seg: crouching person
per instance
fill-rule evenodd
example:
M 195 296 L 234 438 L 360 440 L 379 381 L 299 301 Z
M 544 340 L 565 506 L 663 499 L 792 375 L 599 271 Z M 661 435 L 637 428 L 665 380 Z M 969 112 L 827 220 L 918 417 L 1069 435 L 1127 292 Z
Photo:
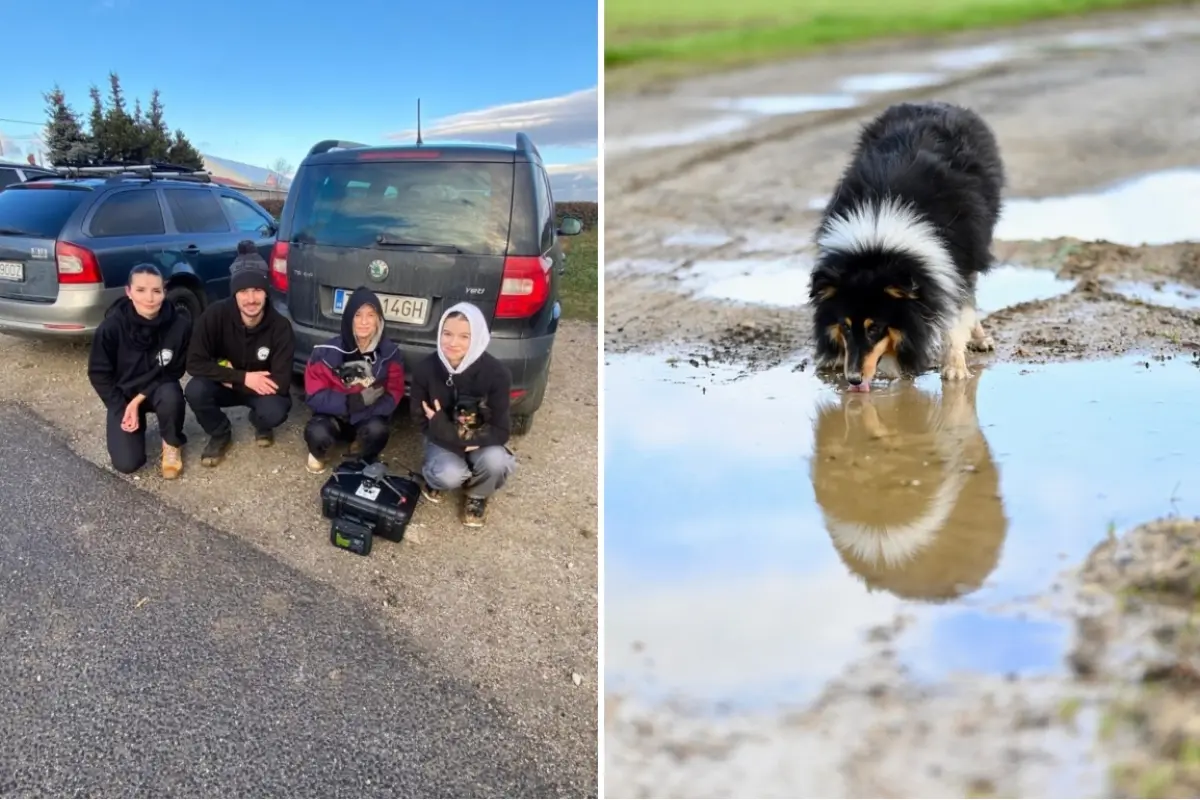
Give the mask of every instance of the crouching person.
M 366 287 L 358 287 L 347 301 L 341 321 L 341 335 L 314 347 L 305 370 L 306 403 L 314 414 L 306 425 L 304 436 L 309 451 L 307 468 L 310 473 L 324 472 L 330 451 L 340 442 L 352 442 L 353 451 L 368 463 L 378 460 L 390 437 L 392 415 L 403 398 L 405 389 L 403 359 L 396 345 L 384 336 L 383 309 L 378 297 Z
M 162 443 L 161 472 L 165 479 L 177 479 L 183 467 L 181 448 L 187 442 L 183 430 L 186 406 L 181 385 L 191 336 L 192 320 L 165 300 L 164 278 L 156 266 L 141 263 L 130 271 L 124 297 L 114 302 L 94 334 L 89 357 L 88 378 L 107 409 L 106 432 L 108 454 L 113 467 L 119 472 L 129 474 L 141 468 L 147 461 L 145 434 L 148 414 L 153 413 L 157 418 Z
M 185 396 L 200 425 L 209 437 L 201 457 L 202 465 L 211 467 L 220 463 L 232 441 L 231 423 L 223 408 L 247 406 L 256 442 L 260 447 L 274 444 L 274 430 L 285 422 L 293 404 L 290 394 L 295 346 L 294 332 L 288 319 L 274 310 L 266 298 L 269 280 L 265 262 L 255 254 L 242 254 L 233 266 L 230 281 L 232 296 L 211 304 L 201 315 L 189 351 L 187 368 L 192 377 L 186 388 Z
M 439 503 L 443 492 L 466 487 L 461 520 L 469 527 L 481 527 L 486 520 L 488 499 L 503 486 L 516 467 L 515 457 L 507 446 L 510 433 L 510 398 L 511 376 L 507 368 L 486 350 L 491 336 L 482 312 L 472 304 L 460 303 L 447 310 L 440 319 L 437 351 L 420 362 L 413 370 L 410 395 L 412 414 L 425 435 L 425 452 L 422 470 L 425 483 L 423 494 L 431 503 Z

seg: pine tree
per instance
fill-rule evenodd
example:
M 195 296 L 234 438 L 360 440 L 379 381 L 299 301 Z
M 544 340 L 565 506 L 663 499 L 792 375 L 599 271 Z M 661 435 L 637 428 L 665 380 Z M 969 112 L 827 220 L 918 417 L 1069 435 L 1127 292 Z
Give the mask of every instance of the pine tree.
M 75 111 L 67 104 L 65 96 L 60 87 L 56 84 L 51 91 L 43 95 L 47 105 L 48 120 L 44 134 L 50 165 L 74 164 L 88 164 L 94 156 L 94 146 L 85 132 Z
M 95 158 L 100 162 L 105 162 L 112 159 L 111 150 L 105 128 L 105 116 L 102 99 L 99 88 L 93 84 L 89 90 L 92 103 L 89 119 L 90 134 L 95 150 Z
M 108 107 L 104 116 L 104 139 L 110 150 L 110 158 L 119 161 L 138 161 L 140 146 L 139 136 L 134 120 L 127 111 L 118 73 L 113 72 L 109 74 L 110 89 Z
M 172 142 L 170 132 L 164 120 L 164 111 L 158 88 L 152 91 L 150 104 L 143 133 L 143 140 L 146 150 L 146 158 L 155 161 L 167 161 Z
M 203 157 L 184 135 L 182 131 L 177 129 L 168 154 L 168 161 L 173 164 L 197 170 L 203 169 Z

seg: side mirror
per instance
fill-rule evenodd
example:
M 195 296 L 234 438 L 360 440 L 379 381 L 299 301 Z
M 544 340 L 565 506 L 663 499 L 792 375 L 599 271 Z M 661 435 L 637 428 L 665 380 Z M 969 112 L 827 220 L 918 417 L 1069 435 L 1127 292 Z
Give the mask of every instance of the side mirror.
M 583 228 L 582 220 L 569 216 L 564 216 L 560 222 L 558 230 L 558 235 L 565 236 L 573 236 L 581 233 Z
M 276 225 L 269 223 L 265 223 L 261 229 L 263 238 L 273 237 L 277 235 L 278 229 Z

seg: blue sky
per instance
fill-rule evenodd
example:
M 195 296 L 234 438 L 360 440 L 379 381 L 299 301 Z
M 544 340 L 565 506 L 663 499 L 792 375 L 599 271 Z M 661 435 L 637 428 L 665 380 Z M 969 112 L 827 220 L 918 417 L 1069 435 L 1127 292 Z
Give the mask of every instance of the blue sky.
M 7 155 L 30 140 L 45 117 L 42 93 L 58 82 L 77 111 L 87 114 L 91 82 L 106 92 L 108 71 L 117 71 L 130 104 L 138 96 L 146 106 L 152 88 L 161 89 L 168 125 L 181 128 L 204 153 L 265 167 L 282 158 L 297 166 L 311 145 L 324 138 L 343 138 L 381 145 L 415 128 L 417 95 L 421 97 L 425 139 L 465 138 L 510 143 L 516 128 L 530 133 L 548 165 L 594 173 L 598 133 L 596 108 L 598 15 L 596 2 L 537 0 L 455 0 L 451 2 L 410 3 L 391 0 L 352 0 L 313 5 L 311 14 L 296 0 L 262 0 L 249 4 L 227 0 L 47 0 L 0 6 L 2 27 L 30 33 L 6 38 L 6 61 L 23 67 L 5 72 L 28 77 L 0 81 L 0 131 Z M 84 38 L 49 55 L 39 30 L 57 29 L 68 21 Z

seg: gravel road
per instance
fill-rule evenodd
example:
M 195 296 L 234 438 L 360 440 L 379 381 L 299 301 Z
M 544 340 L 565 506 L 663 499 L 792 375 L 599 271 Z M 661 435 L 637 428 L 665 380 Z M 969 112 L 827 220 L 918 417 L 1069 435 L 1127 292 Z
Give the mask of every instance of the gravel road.
M 390 631 L 358 600 L 176 510 L 77 456 L 35 415 L 12 404 L 0 409 L 0 564 L 5 577 L 0 595 L 0 637 L 6 654 L 0 666 L 0 731 L 6 744 L 0 756 L 0 793 L 5 796 L 112 797 L 223 796 L 349 797 L 552 796 L 580 791 L 570 764 L 557 763 L 498 702 L 463 676 L 446 674 L 411 638 Z
M 328 522 L 320 517 L 318 491 L 326 477 L 306 473 L 302 428 L 308 416 L 297 393 L 295 409 L 270 450 L 253 447 L 243 412 L 234 411 L 234 447 L 218 469 L 201 468 L 198 454 L 206 438 L 189 412 L 184 475 L 177 482 L 162 482 L 153 466 L 123 480 L 166 508 L 163 547 L 180 547 L 178 540 L 219 529 L 337 596 L 360 616 L 405 641 L 445 677 L 494 700 L 511 718 L 515 730 L 535 744 L 544 769 L 565 796 L 595 796 L 597 789 L 597 326 L 565 321 L 560 328 L 548 395 L 529 435 L 514 441 L 519 471 L 493 504 L 486 529 L 477 532 L 458 523 L 454 503 L 420 506 L 404 544 L 379 543 L 369 559 L 332 549 L 328 542 Z M 102 408 L 86 380 L 86 346 L 0 336 L 0 357 L 9 366 L 0 401 L 19 401 L 46 420 L 79 456 L 107 470 Z M 397 468 L 418 467 L 419 440 L 407 420 L 398 423 L 385 457 Z M 153 453 L 160 443 L 153 422 L 148 446 Z M 184 518 L 194 520 L 196 530 L 180 529 Z M 86 489 L 76 485 L 79 499 L 87 499 Z

